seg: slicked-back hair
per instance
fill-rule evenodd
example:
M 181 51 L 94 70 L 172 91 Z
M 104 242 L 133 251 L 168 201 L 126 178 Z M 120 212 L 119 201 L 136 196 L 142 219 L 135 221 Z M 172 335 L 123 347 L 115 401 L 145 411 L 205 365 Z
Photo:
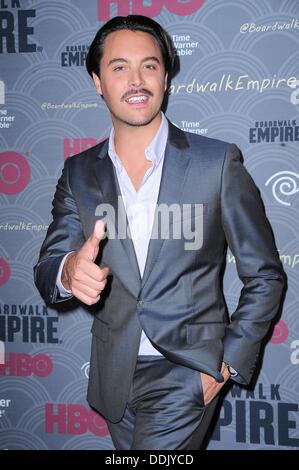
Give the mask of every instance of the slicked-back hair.
M 148 17 L 140 15 L 130 15 L 128 16 L 118 16 L 111 19 L 100 28 L 90 46 L 86 59 L 86 67 L 90 76 L 94 73 L 100 77 L 100 62 L 103 55 L 105 41 L 108 35 L 114 32 L 122 30 L 139 31 L 151 34 L 156 40 L 160 49 L 163 60 L 165 71 L 168 75 L 168 81 L 172 78 L 175 73 L 177 61 L 177 57 L 175 51 L 171 38 L 159 23 Z

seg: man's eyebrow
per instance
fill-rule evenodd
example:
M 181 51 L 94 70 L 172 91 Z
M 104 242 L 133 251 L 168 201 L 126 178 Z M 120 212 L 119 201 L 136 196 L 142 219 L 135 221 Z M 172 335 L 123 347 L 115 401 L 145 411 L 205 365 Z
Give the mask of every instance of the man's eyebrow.
M 117 57 L 119 58 L 114 58 L 109 61 L 108 66 L 109 66 L 114 63 L 119 62 L 123 63 L 127 63 L 130 61 L 126 59 L 121 57 Z M 142 62 L 153 61 L 158 63 L 159 64 L 160 64 L 160 60 L 155 56 L 149 56 L 142 59 Z
M 147 56 L 149 57 L 145 57 L 142 61 L 143 62 L 150 61 L 154 61 L 158 63 L 159 65 L 160 63 L 160 59 L 159 61 L 158 57 L 154 56 Z
M 110 60 L 108 64 L 108 66 L 109 66 L 114 63 L 117 62 L 129 63 L 128 62 L 128 60 L 124 58 L 114 58 Z

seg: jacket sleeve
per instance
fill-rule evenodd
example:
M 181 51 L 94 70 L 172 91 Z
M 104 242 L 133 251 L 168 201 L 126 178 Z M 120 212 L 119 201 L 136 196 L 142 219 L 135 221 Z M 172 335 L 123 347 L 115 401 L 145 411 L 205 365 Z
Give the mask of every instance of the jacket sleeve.
M 258 358 L 262 340 L 269 330 L 271 323 L 278 311 L 285 282 L 285 276 L 281 265 L 269 222 L 266 217 L 258 189 L 243 165 L 239 149 L 234 145 L 229 145 L 225 158 L 222 175 L 221 196 L 222 223 L 228 245 L 235 257 L 238 275 L 243 284 L 237 308 L 231 316 L 231 320 L 226 330 L 224 341 L 224 361 L 238 371 L 239 375 L 233 379 L 241 384 L 248 384 L 252 377 Z
M 85 240 L 76 204 L 69 183 L 69 166 L 70 160 L 66 160 L 62 174 L 58 182 L 53 202 L 53 207 L 52 212 L 53 220 L 48 229 L 46 237 L 42 245 L 38 262 L 34 268 L 34 277 L 35 283 L 42 297 L 46 303 L 57 303 L 70 299 L 65 297 L 60 298 L 56 283 L 57 274 L 62 260 L 65 255 L 71 251 L 75 251 L 81 248 Z

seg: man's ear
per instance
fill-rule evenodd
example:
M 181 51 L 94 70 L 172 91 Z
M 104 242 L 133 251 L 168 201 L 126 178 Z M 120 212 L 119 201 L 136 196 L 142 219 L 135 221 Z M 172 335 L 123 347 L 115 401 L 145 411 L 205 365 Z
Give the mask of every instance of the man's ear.
M 102 91 L 100 78 L 93 72 L 92 71 L 92 76 L 94 83 L 96 89 L 99 94 L 102 95 Z

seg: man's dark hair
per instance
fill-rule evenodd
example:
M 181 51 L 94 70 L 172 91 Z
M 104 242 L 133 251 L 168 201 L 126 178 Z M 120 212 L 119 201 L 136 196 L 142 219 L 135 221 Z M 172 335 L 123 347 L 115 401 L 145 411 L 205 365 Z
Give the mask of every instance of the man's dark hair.
M 162 56 L 166 73 L 168 73 L 168 80 L 170 80 L 175 73 L 177 58 L 173 44 L 171 39 L 167 32 L 155 21 L 148 17 L 140 15 L 129 15 L 125 17 L 121 16 L 114 17 L 102 26 L 98 31 L 93 41 L 90 46 L 86 59 L 86 68 L 91 77 L 93 72 L 100 77 L 100 63 L 103 53 L 105 40 L 110 33 L 122 30 L 139 31 L 151 34 L 156 40 L 159 46 Z

